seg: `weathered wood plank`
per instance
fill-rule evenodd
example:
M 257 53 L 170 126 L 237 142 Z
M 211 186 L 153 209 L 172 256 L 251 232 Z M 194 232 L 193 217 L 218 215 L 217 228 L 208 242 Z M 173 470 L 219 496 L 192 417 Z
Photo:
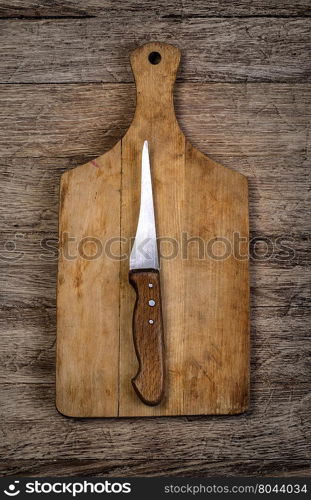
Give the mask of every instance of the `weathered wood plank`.
M 285 303 L 277 307 L 259 307 L 253 306 L 251 314 L 251 364 L 252 384 L 260 391 L 264 390 L 266 385 L 277 384 L 281 385 L 285 388 L 295 387 L 308 382 L 308 335 L 306 327 L 310 321 L 311 309 L 296 305 L 289 307 Z M 0 382 L 10 384 L 18 383 L 31 384 L 54 384 L 55 374 L 55 351 L 56 317 L 54 308 L 37 307 L 20 310 L 16 308 L 1 310 L 0 315 L 0 329 L 2 344 L 0 355 Z
M 226 17 L 243 16 L 298 16 L 310 15 L 310 4 L 308 0 L 299 0 L 294 3 L 288 0 L 236 0 L 228 2 L 227 0 L 185 0 L 178 4 L 174 0 L 160 1 L 144 0 L 144 9 L 141 9 L 141 2 L 137 0 L 127 0 L 117 5 L 114 0 L 80 0 L 73 2 L 69 0 L 63 1 L 35 0 L 2 0 L 0 10 L 0 17 L 59 17 L 116 16 L 121 14 L 130 16 L 139 14 L 159 20 L 171 17 L 177 20 L 192 17 L 201 17 L 222 16 Z
M 87 154 L 97 156 L 109 149 L 123 136 L 131 121 L 134 113 L 135 103 L 135 90 L 134 85 L 98 85 L 91 84 L 87 85 L 40 85 L 2 86 L 0 96 L 1 152 L 3 157 L 12 155 L 25 157 L 54 156 L 83 155 Z M 6 137 L 2 137 L 3 128 L 7 129 Z
M 6 260 L 6 269 L 2 279 L 2 286 L 3 308 L 18 307 L 22 308 L 33 307 L 51 307 L 55 305 L 56 294 L 57 246 L 56 234 L 18 233 L 11 238 L 6 232 L 4 236 L 6 247 L 14 250 L 2 251 L 2 255 Z M 296 252 L 291 260 L 286 257 L 287 250 L 281 248 L 274 235 L 270 235 L 273 244 L 276 249 L 269 259 L 262 257 L 262 252 L 265 252 L 265 243 L 258 247 L 262 246 L 261 255 L 251 260 L 251 289 L 254 306 L 284 306 L 293 307 L 307 304 L 310 299 L 310 284 L 308 268 L 309 262 L 308 250 L 309 246 L 309 239 L 307 235 L 285 234 L 285 246 Z M 255 233 L 260 239 L 267 235 Z M 11 246 L 16 244 L 16 250 Z
M 277 85 L 263 84 L 241 85 L 192 85 L 182 84 L 177 86 L 176 99 L 177 113 L 182 129 L 194 145 L 224 165 L 238 170 L 249 178 L 250 196 L 251 229 L 267 233 L 286 232 L 295 219 L 295 231 L 306 231 L 306 214 L 309 204 L 308 186 L 310 173 L 307 162 L 308 132 L 309 116 L 306 111 L 310 97 L 310 87 L 306 85 Z M 85 162 L 113 146 L 129 125 L 134 111 L 133 85 L 52 86 L 26 86 L 18 86 L 18 92 L 9 85 L 3 88 L 0 110 L 0 145 L 4 155 L 15 155 L 14 159 L 2 158 L 3 183 L 1 212 L 4 228 L 29 229 L 48 231 L 55 231 L 57 226 L 59 176 L 64 170 Z M 44 158 L 19 160 L 19 156 L 40 156 Z M 44 159 L 48 156 L 56 157 L 60 155 L 70 157 Z
M 272 268 L 267 265 L 264 267 L 251 268 L 251 292 L 255 306 L 280 306 L 286 304 L 287 307 L 295 307 L 301 305 L 307 305 L 310 300 L 310 279 L 308 270 L 304 267 L 299 266 L 289 269 L 285 269 L 281 272 L 279 267 Z M 30 307 L 54 307 L 56 298 L 56 263 L 36 268 L 32 265 L 25 266 L 25 263 L 18 266 L 11 267 L 3 280 L 2 296 L 5 308 L 18 307 L 22 309 Z M 27 274 L 24 273 L 27 268 Z
M 35 157 L 79 156 L 78 160 L 88 161 L 90 156 L 98 156 L 113 146 L 125 133 L 131 122 L 135 107 L 135 90 L 133 84 L 96 84 L 78 85 L 5 85 L 1 87 L 0 102 L 0 147 L 2 156 Z M 267 84 L 177 84 L 175 88 L 175 107 L 178 120 L 183 131 L 190 142 L 207 154 L 228 156 L 279 155 L 283 157 L 296 152 L 306 152 L 310 119 L 309 107 L 311 86 L 307 84 Z
M 237 18 L 198 18 L 188 17 L 159 19 L 156 23 L 153 18 L 144 18 L 145 9 L 141 9 L 138 15 L 119 12 L 117 16 L 108 15 L 101 18 L 34 20 L 3 20 L 0 35 L 0 44 L 2 48 L 2 56 L 0 62 L 0 83 L 96 82 L 133 82 L 129 61 L 129 53 L 141 44 L 154 40 L 164 40 L 178 46 L 183 52 L 182 66 L 180 72 L 180 80 L 187 82 L 256 82 L 260 81 L 279 82 L 295 82 L 310 81 L 310 18 L 253 18 L 249 19 Z
M 132 459 L 128 460 L 63 460 L 59 459 L 55 460 L 7 460 L 0 463 L 0 476 L 44 477 L 48 476 L 61 477 L 134 477 L 171 476 L 199 477 L 249 476 L 268 477 L 305 477 L 311 475 L 310 461 L 306 459 L 289 460 L 257 460 L 235 461 L 228 459 L 221 461 L 182 459 L 172 459 L 168 461 L 162 459 L 145 461 L 147 460 Z
M 282 235 L 290 237 L 292 232 L 297 235 L 307 233 L 310 229 L 310 220 L 307 216 L 310 205 L 310 170 L 304 151 L 286 155 L 268 155 L 267 150 L 263 156 L 233 156 L 210 154 L 212 158 L 224 165 L 246 175 L 249 181 L 250 227 L 254 235 Z M 17 249 L 21 249 L 22 236 L 18 237 L 18 232 L 41 232 L 52 233 L 50 237 L 54 238 L 57 231 L 60 175 L 66 170 L 85 162 L 87 156 L 67 158 L 8 158 L 0 159 L 0 165 L 2 177 L 2 189 L 0 193 L 0 211 L 2 230 L 11 233 L 16 230 Z
M 41 262 L 39 242 L 42 236 L 55 238 L 57 218 L 58 182 L 60 173 L 110 149 L 124 133 L 130 123 L 134 108 L 134 85 L 111 85 L 82 85 L 2 86 L 0 113 L 0 147 L 6 157 L 3 162 L 3 194 L 1 217 L 4 241 L 14 235 L 12 227 L 21 232 L 21 239 L 15 239 L 18 248 L 25 252 L 25 259 L 18 264 L 2 262 L 6 278 L 0 318 L 1 337 L 4 346 L 0 358 L 0 381 L 10 383 L 0 386 L 4 399 L 4 463 L 0 465 L 1 475 L 157 475 L 161 474 L 197 476 L 208 475 L 310 475 L 308 446 L 310 441 L 307 351 L 310 295 L 308 242 L 308 167 L 307 163 L 310 90 L 306 85 L 202 85 L 178 84 L 176 91 L 177 116 L 186 135 L 195 145 L 221 163 L 246 174 L 250 181 L 253 236 L 293 234 L 297 256 L 290 262 L 252 263 L 252 408 L 249 414 L 239 417 L 148 420 L 137 421 L 70 421 L 59 416 L 54 409 L 55 261 Z M 139 13 L 136 1 L 125 1 L 121 6 L 109 1 L 91 0 L 82 2 L 2 1 L 0 16 L 103 16 L 105 20 L 85 20 L 61 23 L 30 22 L 21 24 L 1 23 L 9 37 L 5 43 L 7 68 L 3 65 L 1 81 L 90 81 L 132 81 L 127 56 L 134 46 L 156 35 L 176 43 L 185 50 L 180 80 L 191 81 L 295 80 L 308 78 L 308 20 L 218 20 L 206 20 L 210 16 L 301 16 L 309 14 L 307 1 L 203 1 L 166 2 L 164 8 L 154 3 Z M 129 26 L 129 34 L 125 41 L 120 39 L 124 34 L 114 26 L 123 16 Z
M 54 406 L 54 387 L 39 385 L 8 385 L 0 385 L 6 404 L 6 411 L 2 419 L 1 439 L 2 443 L 1 458 L 14 459 L 57 459 L 61 453 L 63 458 L 131 459 L 134 455 L 136 459 L 196 459 L 225 460 L 229 454 L 231 460 L 246 460 L 307 459 L 310 453 L 308 442 L 310 429 L 309 418 L 311 397 L 308 392 L 308 384 L 286 389 L 275 386 L 265 386 L 260 393 L 254 388 L 252 392 L 251 412 L 231 418 L 227 416 L 212 417 L 170 418 L 105 419 L 100 421 L 92 419 L 68 419 L 58 414 Z

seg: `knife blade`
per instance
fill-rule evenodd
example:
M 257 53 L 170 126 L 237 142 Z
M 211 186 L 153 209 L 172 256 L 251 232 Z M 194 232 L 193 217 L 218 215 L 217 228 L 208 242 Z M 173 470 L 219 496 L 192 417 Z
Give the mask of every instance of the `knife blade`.
M 163 398 L 164 392 L 165 366 L 164 359 L 164 342 L 159 263 L 152 186 L 148 144 L 145 140 L 142 151 L 140 207 L 137 229 L 135 238 L 130 256 L 130 264 L 129 281 L 136 292 L 136 301 L 133 314 L 133 339 L 136 354 L 139 365 L 137 373 L 132 380 L 132 384 L 137 395 L 147 405 L 158 405 Z

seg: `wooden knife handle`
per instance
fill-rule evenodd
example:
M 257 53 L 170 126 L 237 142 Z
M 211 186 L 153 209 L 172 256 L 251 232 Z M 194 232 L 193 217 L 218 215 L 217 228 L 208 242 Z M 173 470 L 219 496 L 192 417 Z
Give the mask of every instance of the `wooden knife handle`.
M 156 405 L 160 403 L 164 394 L 165 369 L 164 350 L 163 321 L 162 316 L 160 282 L 160 275 L 158 270 L 132 270 L 129 274 L 129 280 L 136 292 L 136 301 L 133 316 L 133 337 L 136 354 L 139 364 L 139 368 L 136 376 L 132 379 L 132 383 L 135 390 L 140 399 L 147 405 Z

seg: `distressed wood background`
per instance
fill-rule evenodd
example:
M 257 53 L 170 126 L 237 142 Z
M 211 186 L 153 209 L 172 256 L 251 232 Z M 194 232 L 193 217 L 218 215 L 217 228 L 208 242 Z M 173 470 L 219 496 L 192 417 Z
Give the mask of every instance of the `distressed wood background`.
M 310 4 L 308 0 L 239 0 L 125 1 L 99 0 L 58 1 L 40 0 L 1 0 L 0 5 L 0 85 L 1 237 L 0 385 L 1 397 L 1 474 L 44 475 L 226 475 L 271 475 L 284 476 L 310 474 L 310 293 L 310 165 L 308 161 L 310 106 Z M 246 175 L 249 179 L 252 249 L 251 272 L 251 340 L 252 344 L 251 405 L 248 413 L 237 416 L 209 417 L 72 420 L 59 415 L 54 407 L 55 304 L 58 191 L 60 174 L 101 154 L 113 146 L 130 125 L 135 105 L 135 91 L 129 63 L 129 53 L 139 45 L 153 39 L 175 44 L 184 52 L 175 91 L 176 112 L 182 129 L 195 146 L 215 160 Z

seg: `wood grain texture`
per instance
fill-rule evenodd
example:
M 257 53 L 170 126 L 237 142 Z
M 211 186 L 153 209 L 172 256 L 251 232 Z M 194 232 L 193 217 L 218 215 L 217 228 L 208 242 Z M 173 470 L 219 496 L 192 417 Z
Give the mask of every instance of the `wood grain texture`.
M 299 233 L 302 238 L 307 237 L 310 230 L 310 220 L 306 220 L 306 214 L 309 208 L 310 200 L 309 186 L 310 182 L 309 160 L 306 156 L 306 142 L 301 138 L 301 150 L 284 156 L 272 153 L 260 156 L 240 156 L 212 155 L 218 162 L 230 168 L 230 164 L 239 172 L 247 176 L 249 180 L 250 204 L 250 225 L 254 236 L 265 235 L 275 238 L 279 235 L 295 239 Z M 27 247 L 33 242 L 33 254 L 45 255 L 36 262 L 38 266 L 45 257 L 50 260 L 53 256 L 53 249 L 40 248 L 40 240 L 57 239 L 58 186 L 61 173 L 66 169 L 70 169 L 81 162 L 81 156 L 73 159 L 50 158 L 20 159 L 16 158 L 0 160 L 3 174 L 2 179 L 3 188 L 0 194 L 1 203 L 0 210 L 3 232 L 14 239 L 18 250 L 23 250 L 23 237 Z M 266 135 L 263 133 L 261 139 L 264 144 Z M 278 257 L 278 250 L 273 258 Z M 6 255 L 12 255 L 7 250 Z M 291 174 L 295 171 L 295 177 Z
M 156 3 L 151 0 L 144 0 L 144 7 L 143 12 L 145 17 L 156 16 L 156 20 L 171 18 L 178 20 L 194 17 L 206 18 L 214 16 L 226 17 L 243 16 L 249 17 L 254 16 L 305 16 L 310 15 L 310 5 L 308 0 L 300 0 L 294 3 L 288 0 L 236 0 L 228 2 L 227 0 L 184 0 L 180 3 L 170 0 L 165 1 L 161 0 Z M 73 2 L 69 0 L 64 1 L 54 0 L 51 4 L 50 0 L 16 0 L 12 1 L 2 0 L 0 8 L 0 17 L 32 17 L 36 18 L 45 17 L 75 17 L 80 18 L 97 16 L 114 18 L 120 16 L 120 13 L 131 17 L 142 12 L 140 0 L 125 0 L 118 5 L 112 0 L 81 0 Z
M 258 239 L 265 250 L 265 241 L 269 241 L 269 253 L 267 257 L 261 256 L 251 258 L 251 288 L 254 305 L 259 307 L 276 306 L 290 308 L 310 304 L 310 282 L 308 272 L 310 264 L 310 236 L 304 232 L 293 233 L 291 223 L 296 225 L 296 217 L 290 218 L 291 211 L 287 213 L 287 232 L 268 233 L 252 232 L 251 241 Z M 56 233 L 21 231 L 20 230 L 1 233 L 1 241 L 8 247 L 6 251 L 2 250 L 1 256 L 6 259 L 5 267 L 7 271 L 2 280 L 3 311 L 23 309 L 31 307 L 43 309 L 55 306 L 55 298 L 58 238 Z M 280 219 L 270 217 L 270 229 L 273 230 Z M 284 242 L 292 254 L 287 253 L 280 242 Z M 304 217 L 304 205 L 302 205 L 300 219 Z M 258 228 L 263 222 L 262 218 L 257 221 Z M 284 203 L 290 206 L 290 202 L 285 197 Z M 253 221 L 256 221 L 256 213 L 254 213 Z M 267 211 L 267 224 L 269 214 Z M 263 188 L 264 184 L 258 184 Z M 290 200 L 293 196 L 291 191 Z
M 121 5 L 99 0 L 59 2 L 1 1 L 0 16 L 103 16 L 109 24 L 105 32 L 98 28 L 94 31 L 104 41 L 92 39 L 91 25 L 57 21 L 1 21 L 2 33 L 6 33 L 6 51 L 2 50 L 2 81 L 12 78 L 13 85 L 2 85 L 0 96 L 1 204 L 1 242 L 12 241 L 24 255 L 22 261 L 7 260 L 17 253 L 1 248 L 1 255 L 7 258 L 1 267 L 1 359 L 2 417 L 1 436 L 1 475 L 121 476 L 168 475 L 210 476 L 239 475 L 284 477 L 310 475 L 309 384 L 310 264 L 309 169 L 310 87 L 303 82 L 310 66 L 306 61 L 309 21 L 290 17 L 308 15 L 309 1 L 212 1 L 154 2 L 143 0 L 145 8 L 138 11 L 136 2 L 124 0 Z M 146 454 L 134 445 L 131 457 L 124 453 L 123 438 L 132 442 L 134 419 L 126 419 L 121 436 L 98 420 L 91 429 L 85 420 L 73 427 L 55 411 L 54 402 L 56 243 L 59 177 L 64 171 L 87 162 L 113 147 L 129 127 L 135 108 L 134 84 L 119 84 L 114 78 L 132 79 L 127 55 L 140 43 L 148 39 L 151 24 L 153 34 L 186 48 L 192 59 L 185 58 L 175 91 L 175 106 L 179 124 L 192 144 L 222 164 L 248 176 L 250 188 L 250 217 L 252 237 L 266 237 L 274 241 L 280 235 L 293 237 L 294 258 L 284 259 L 278 245 L 271 259 L 251 260 L 252 395 L 251 410 L 242 417 L 192 418 L 189 425 L 177 418 L 169 418 L 160 429 L 158 419 L 145 419 L 136 431 L 150 448 Z M 44 81 L 83 80 L 96 77 L 111 84 L 37 85 L 17 85 L 16 81 L 30 79 L 29 71 Z M 217 77 L 222 81 L 235 78 L 242 69 L 240 80 L 256 79 L 258 83 L 220 84 L 202 84 L 203 80 Z M 206 22 L 208 15 L 236 17 L 233 23 Z M 117 458 L 107 461 L 101 445 L 107 439 Z M 129 38 L 124 42 L 114 24 L 124 24 L 125 15 Z M 281 71 L 283 81 L 295 79 L 296 83 L 268 84 L 266 78 L 278 79 Z M 203 35 L 205 40 L 206 59 L 195 50 Z M 51 238 L 55 249 L 42 249 L 39 241 Z M 169 446 L 171 458 L 153 459 Z M 179 443 L 181 429 L 186 443 L 182 459 Z M 252 19 L 248 16 L 282 16 L 286 19 Z M 229 47 L 231 38 L 235 38 L 239 52 Z M 188 445 L 193 435 L 198 436 L 188 455 Z M 212 457 L 205 459 L 202 441 Z M 58 435 L 58 422 L 68 427 Z M 141 16 L 150 16 L 147 23 L 140 22 Z M 216 35 L 219 26 L 225 27 L 225 32 Z M 91 458 L 80 459 L 90 449 Z M 125 63 L 127 72 L 121 74 L 120 69 Z M 294 74 L 300 64 L 301 68 L 299 77 Z M 92 62 L 98 61 L 98 68 L 92 68 Z M 242 23 L 236 16 L 246 16 Z M 64 449 L 61 439 L 68 440 Z M 23 455 L 24 443 L 28 459 Z M 136 458 L 137 448 L 142 458 Z
M 301 152 L 300 165 L 295 158 L 295 170 L 299 168 L 298 182 L 309 175 L 308 169 L 302 167 L 309 159 L 306 153 L 310 140 L 308 133 L 310 120 L 309 104 L 311 97 L 311 86 L 307 84 L 188 84 L 180 83 L 175 85 L 174 104 L 179 125 L 189 141 L 207 155 L 224 159 L 229 156 L 228 161 L 232 167 L 251 178 L 252 183 L 266 175 L 273 181 L 278 177 L 279 182 L 297 182 L 292 176 L 287 157 Z M 10 157 L 10 162 L 19 157 L 32 159 L 24 162 L 28 170 L 34 165 L 29 175 L 41 175 L 43 179 L 38 178 L 43 184 L 55 172 L 60 173 L 67 169 L 88 161 L 113 147 L 129 128 L 135 111 L 135 89 L 133 84 L 117 84 L 61 85 L 1 85 L 0 102 L 0 144 L 4 169 L 6 157 Z M 17 168 L 17 161 L 13 171 L 8 171 L 4 180 L 9 184 L 13 175 L 21 175 L 22 168 Z M 44 170 L 40 163 L 44 157 L 51 159 L 61 157 L 65 160 L 56 161 Z M 29 190 L 34 182 L 28 182 Z
M 164 342 L 163 321 L 161 299 L 160 274 L 158 270 L 134 270 L 129 272 L 129 280 L 136 292 L 136 301 L 133 313 L 133 337 L 135 350 L 139 366 L 138 372 L 132 380 L 133 386 L 137 394 L 144 403 L 150 405 L 156 405 L 160 403 L 164 395 L 165 389 L 165 355 Z M 154 302 L 154 306 L 150 307 L 149 303 L 150 299 Z
M 131 63 L 136 81 L 137 101 L 135 113 L 131 126 L 113 151 L 116 156 L 112 159 L 110 152 L 86 165 L 62 175 L 61 193 L 67 187 L 60 206 L 60 252 L 64 253 L 64 233 L 75 239 L 75 249 L 83 238 L 102 238 L 100 226 L 111 210 L 109 191 L 95 181 L 99 174 L 105 179 L 106 162 L 122 166 L 115 172 L 121 199 L 112 192 L 116 216 L 109 224 L 103 239 L 121 237 L 122 259 L 112 261 L 107 252 L 102 252 L 98 258 L 84 263 L 80 253 L 78 259 L 61 258 L 58 281 L 58 308 L 57 393 L 57 405 L 61 412 L 71 416 L 121 416 L 240 413 L 247 408 L 249 377 L 249 329 L 248 325 L 249 305 L 247 242 L 248 238 L 248 191 L 245 177 L 210 160 L 187 142 L 176 121 L 173 103 L 173 89 L 180 57 L 180 51 L 171 45 L 152 43 L 135 50 L 131 56 Z M 157 225 L 157 237 L 175 242 L 178 250 L 174 258 L 161 257 L 161 271 L 163 287 L 163 321 L 166 334 L 167 390 L 165 399 L 156 407 L 143 406 L 129 384 L 138 367 L 133 345 L 130 319 L 134 306 L 134 297 L 127 286 L 129 245 L 136 232 L 139 208 L 141 148 L 144 140 L 149 140 Z M 109 303 L 109 315 L 119 316 L 120 330 L 115 323 L 103 322 L 106 311 L 97 303 L 96 278 L 100 272 L 102 280 L 120 290 Z M 205 242 L 225 240 L 230 247 L 227 259 L 213 258 L 213 254 L 198 258 L 191 242 L 191 237 Z M 107 359 L 104 353 L 110 344 L 119 356 L 109 357 L 113 365 L 110 377 L 104 382 L 104 375 L 110 367 L 109 362 L 104 369 L 102 378 L 96 377 L 96 371 Z M 114 405 L 100 402 L 104 389 L 109 399 L 109 387 L 117 387 L 120 391 L 110 393 Z M 159 52 L 162 58 L 160 64 L 152 65 L 148 59 L 150 52 Z M 241 238 L 240 255 L 236 255 L 235 233 Z M 91 204 L 95 191 L 100 201 L 100 210 Z M 96 353 L 98 362 L 91 365 L 92 352 Z M 101 300 L 110 292 L 108 287 L 102 291 Z M 83 354 L 85 341 L 88 346 L 88 357 Z M 90 314 L 93 322 L 89 328 L 86 319 Z M 76 283 L 85 282 L 84 292 Z M 74 310 L 75 321 L 69 319 Z M 66 283 L 59 282 L 62 276 Z
M 253 300 L 253 306 L 251 312 L 252 340 L 251 374 L 258 391 L 263 393 L 267 382 L 274 389 L 276 398 L 281 397 L 279 387 L 294 388 L 301 384 L 307 386 L 309 374 L 308 369 L 310 351 L 308 343 L 308 334 L 305 327 L 310 321 L 311 312 L 295 288 L 287 288 L 278 283 L 278 292 L 280 305 L 260 306 L 256 305 L 257 300 Z M 5 309 L 0 314 L 0 329 L 2 342 L 0 380 L 4 384 L 50 384 L 54 387 L 56 314 L 55 308 L 40 307 L 26 308 L 20 307 Z M 266 303 L 270 297 L 273 305 L 273 289 L 277 277 L 275 273 L 269 287 L 262 285 L 259 292 L 266 295 Z M 292 271 L 292 281 L 294 281 L 295 267 Z M 292 334 L 295 329 L 295 342 L 293 342 Z M 13 413 L 16 402 L 12 401 L 12 407 Z M 2 401 L 6 406 L 8 401 Z M 305 275 L 308 269 L 303 270 Z M 286 370 L 284 377 L 284 366 Z M 295 299 L 291 298 L 296 294 Z
M 57 290 L 57 338 L 56 403 L 59 411 L 70 416 L 116 415 L 118 413 L 119 329 L 119 263 L 116 259 L 102 258 L 100 252 L 109 238 L 117 238 L 120 230 L 120 146 L 116 145 L 107 157 L 94 160 L 92 165 L 75 168 L 62 175 L 60 190 L 59 246 L 60 244 Z
M 178 20 L 169 18 L 159 21 L 153 18 L 145 18 L 145 9 L 141 9 L 138 16 L 133 15 L 129 24 L 128 14 L 120 11 L 118 16 L 87 19 L 27 20 L 1 20 L 0 43 L 2 50 L 2 56 L 0 62 L 0 83 L 100 82 L 111 83 L 133 82 L 128 58 L 131 52 L 139 45 L 154 40 L 165 40 L 179 47 L 183 52 L 182 69 L 181 73 L 183 81 L 192 82 L 305 82 L 310 81 L 310 18 L 254 18 L 250 19 L 236 18 L 189 18 Z
M 122 460 L 37 460 L 9 460 L 0 462 L 0 476 L 7 476 L 44 477 L 48 476 L 67 477 L 101 477 L 105 476 L 118 477 L 164 476 L 205 477 L 243 476 L 272 477 L 307 477 L 311 475 L 310 463 L 308 459 L 286 460 L 246 460 L 242 461 L 224 460 L 209 461 L 211 460 L 173 459 L 169 461 L 160 459 L 156 460 L 151 459 L 147 461 L 134 459 L 126 461 Z
M 258 393 L 256 385 L 251 392 L 252 396 L 249 412 L 236 416 L 198 417 L 174 417 L 123 419 L 79 419 L 75 420 L 62 417 L 58 414 L 53 401 L 54 391 L 53 385 L 1 384 L 1 403 L 6 409 L 5 425 L 1 431 L 1 456 L 9 460 L 30 459 L 34 456 L 38 459 L 57 459 L 60 455 L 69 459 L 104 459 L 115 460 L 150 459 L 163 459 L 226 460 L 230 452 L 230 460 L 293 460 L 310 459 L 310 452 L 308 444 L 310 435 L 310 421 L 309 416 L 311 399 L 308 390 L 308 383 L 296 385 L 294 391 L 292 386 L 275 388 L 267 379 Z M 16 414 L 16 403 L 22 411 Z M 272 435 L 273 441 L 278 446 L 271 446 Z
M 267 382 L 273 387 L 296 387 L 300 384 L 307 384 L 309 376 L 308 368 L 310 355 L 310 349 L 308 343 L 308 335 L 305 330 L 305 326 L 310 320 L 310 308 L 288 303 L 282 307 L 253 307 L 251 316 L 253 333 L 252 340 L 253 355 L 251 360 L 252 364 L 252 375 L 257 387 L 260 392 L 264 391 Z M 55 343 L 55 322 L 56 316 L 55 309 L 47 309 L 43 308 L 23 309 L 22 315 L 17 313 L 20 309 L 5 310 L 1 314 L 0 321 L 2 344 L 0 381 L 4 384 L 14 383 L 49 384 L 54 385 Z M 288 298 L 295 292 L 283 290 L 283 303 L 288 302 Z M 295 343 L 293 347 L 292 334 L 295 329 Z M 12 411 L 17 402 L 12 401 Z M 284 378 L 284 366 L 286 366 L 286 375 Z M 2 401 L 6 406 L 8 401 Z M 14 353 L 11 349 L 14 344 Z

